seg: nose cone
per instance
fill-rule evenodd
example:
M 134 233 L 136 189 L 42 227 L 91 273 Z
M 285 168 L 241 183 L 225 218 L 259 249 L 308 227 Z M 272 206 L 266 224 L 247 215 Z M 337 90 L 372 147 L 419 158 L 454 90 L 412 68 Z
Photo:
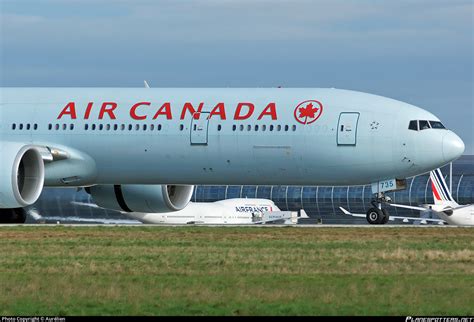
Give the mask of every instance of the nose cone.
M 465 149 L 464 143 L 454 132 L 448 131 L 443 137 L 442 145 L 442 149 L 443 157 L 446 162 L 450 162 L 460 157 L 463 153 Z

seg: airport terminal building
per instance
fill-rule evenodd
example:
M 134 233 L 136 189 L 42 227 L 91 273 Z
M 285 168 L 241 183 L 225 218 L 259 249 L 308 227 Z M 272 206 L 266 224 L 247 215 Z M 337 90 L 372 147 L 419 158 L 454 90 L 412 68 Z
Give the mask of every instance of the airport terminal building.
M 365 186 L 235 186 L 196 186 L 192 199 L 196 202 L 211 202 L 224 199 L 235 198 L 265 198 L 273 200 L 281 210 L 295 210 L 304 209 L 313 221 L 317 220 L 326 223 L 366 223 L 365 218 L 354 218 L 342 214 L 338 207 L 342 206 L 354 213 L 365 213 L 369 207 L 372 196 L 371 191 L 371 185 Z M 92 208 L 71 204 L 71 201 L 91 202 L 89 195 L 82 190 L 45 188 L 41 197 L 35 205 L 41 214 L 48 214 L 49 216 L 111 219 L 124 218 L 121 214 L 115 211 Z M 452 195 L 459 204 L 469 204 L 474 203 L 474 155 L 466 155 L 453 162 L 453 176 L 451 181 L 449 177 L 449 165 L 441 169 L 449 186 L 452 180 Z M 407 179 L 407 189 L 388 194 L 394 203 L 413 205 L 428 204 L 433 203 L 433 199 L 429 175 L 426 174 Z M 401 216 L 419 216 L 418 211 L 392 207 L 388 207 L 390 214 Z

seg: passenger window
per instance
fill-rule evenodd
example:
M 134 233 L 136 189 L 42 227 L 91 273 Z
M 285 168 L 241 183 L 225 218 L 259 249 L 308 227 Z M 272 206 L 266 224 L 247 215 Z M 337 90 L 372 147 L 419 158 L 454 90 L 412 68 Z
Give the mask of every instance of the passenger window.
M 288 125 L 285 125 L 285 131 L 288 131 L 289 127 Z
M 240 125 L 240 131 L 243 131 L 244 127 L 244 125 Z
M 27 130 L 30 130 L 30 124 L 27 124 L 26 127 Z
M 12 130 L 15 130 L 16 128 L 16 124 L 12 124 Z
M 281 131 L 281 125 L 277 125 L 277 131 Z
M 270 125 L 269 130 L 272 131 L 273 131 L 274 127 L 274 125 Z
M 232 130 L 235 131 L 236 131 L 236 125 L 233 125 Z
M 37 130 L 38 129 L 38 125 L 36 124 L 34 124 L 34 130 Z
M 162 126 L 160 123 L 158 126 L 158 131 L 161 131 L 162 127 Z
M 219 124 L 217 128 L 218 131 L 221 131 L 221 127 L 222 128 L 220 124 Z
M 59 124 L 56 124 L 55 127 L 56 130 L 59 130 L 60 127 Z
M 91 129 L 94 130 L 96 129 L 96 124 L 92 124 L 92 125 Z
M 23 124 L 19 124 L 19 129 L 22 130 L 23 128 Z
M 150 127 L 150 131 L 153 131 L 154 129 L 154 124 L 151 124 Z
M 418 121 L 416 120 L 411 120 L 409 124 L 409 130 L 419 131 L 418 130 Z
M 262 131 L 266 131 L 266 125 L 262 125 Z
M 292 131 L 296 131 L 296 125 L 293 125 L 292 127 Z
M 248 131 L 251 131 L 251 125 L 248 125 L 247 128 Z
M 259 127 L 258 125 L 255 125 L 255 131 L 258 131 Z
M 420 130 L 422 130 L 429 129 L 430 127 L 429 123 L 427 122 L 429 121 L 424 120 L 420 120 L 419 122 L 419 126 Z
M 445 127 L 441 122 L 437 121 L 429 121 L 429 122 L 431 126 L 431 128 L 436 129 L 445 129 Z
M 74 124 L 70 124 L 70 130 L 74 130 Z

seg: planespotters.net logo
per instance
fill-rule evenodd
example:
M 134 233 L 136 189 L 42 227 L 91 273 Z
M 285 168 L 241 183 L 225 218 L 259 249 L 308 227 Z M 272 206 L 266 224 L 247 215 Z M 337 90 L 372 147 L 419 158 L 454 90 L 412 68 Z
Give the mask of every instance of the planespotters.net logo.
M 298 104 L 294 111 L 294 116 L 296 120 L 300 123 L 305 125 L 310 124 L 314 122 L 322 115 L 323 109 L 323 105 L 319 101 L 315 100 L 308 100 L 302 102 Z
M 405 320 L 405 322 L 474 322 L 474 318 L 472 317 L 417 317 L 407 316 Z

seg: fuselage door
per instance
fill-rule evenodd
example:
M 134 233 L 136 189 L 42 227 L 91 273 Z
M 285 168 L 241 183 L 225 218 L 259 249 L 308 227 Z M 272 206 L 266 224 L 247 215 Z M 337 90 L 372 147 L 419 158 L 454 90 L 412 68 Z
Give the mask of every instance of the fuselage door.
M 355 146 L 357 141 L 357 130 L 359 115 L 361 115 L 357 112 L 342 112 L 339 117 L 337 137 L 337 145 L 346 146 Z
M 190 139 L 191 145 L 208 145 L 208 134 L 209 118 L 210 112 L 196 112 L 191 120 L 191 124 Z M 195 119 L 198 115 L 199 119 Z

